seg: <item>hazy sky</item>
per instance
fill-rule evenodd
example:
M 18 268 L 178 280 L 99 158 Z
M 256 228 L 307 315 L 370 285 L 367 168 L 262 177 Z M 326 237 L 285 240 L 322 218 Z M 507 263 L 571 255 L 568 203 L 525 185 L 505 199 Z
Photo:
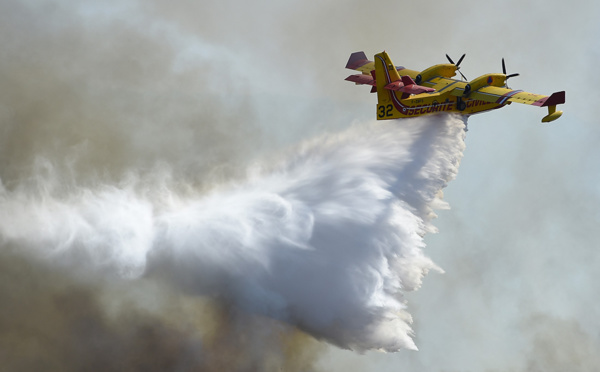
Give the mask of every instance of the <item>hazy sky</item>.
M 128 169 L 150 167 L 162 160 L 185 172 L 204 175 L 193 181 L 209 188 L 215 179 L 232 176 L 248 157 L 260 156 L 321 133 L 337 131 L 375 117 L 375 96 L 343 79 L 352 72 L 343 68 L 351 52 L 363 50 L 370 56 L 385 49 L 395 63 L 417 71 L 445 61 L 445 52 L 456 59 L 467 53 L 460 70 L 471 79 L 488 72 L 500 72 L 503 56 L 509 71 L 522 74 L 510 80 L 511 87 L 542 94 L 566 90 L 563 117 L 549 125 L 539 123 L 546 110 L 518 104 L 470 118 L 465 151 L 457 178 L 444 191 L 452 210 L 439 212 L 437 235 L 427 235 L 426 254 L 446 272 L 427 275 L 421 289 L 407 296 L 419 351 L 359 354 L 327 346 L 316 365 L 331 371 L 594 371 L 600 369 L 600 314 L 598 308 L 600 259 L 597 249 L 600 242 L 600 129 L 596 87 L 600 82 L 595 64 L 600 60 L 600 4 L 587 1 L 455 1 L 431 4 L 397 1 L 366 2 L 240 1 L 115 1 L 101 4 L 91 2 L 0 0 L 0 121 L 7 123 L 17 116 L 22 126 L 2 125 L 0 135 L 0 175 L 5 188 L 27 177 L 16 170 L 35 163 L 35 156 L 60 157 L 65 149 L 87 148 L 83 158 L 67 160 L 75 182 L 90 182 L 90 178 L 120 179 Z M 104 174 L 89 176 L 93 164 L 105 166 Z M 201 133 L 193 128 L 199 117 L 206 124 Z M 129 130 L 134 124 L 142 128 L 137 136 Z M 97 142 L 89 144 L 82 139 L 93 135 Z M 159 130 L 169 123 L 174 131 Z

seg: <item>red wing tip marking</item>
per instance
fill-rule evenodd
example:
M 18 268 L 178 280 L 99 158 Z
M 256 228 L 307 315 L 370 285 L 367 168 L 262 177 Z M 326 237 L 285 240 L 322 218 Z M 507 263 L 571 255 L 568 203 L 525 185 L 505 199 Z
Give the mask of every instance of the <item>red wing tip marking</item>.
M 352 75 L 348 76 L 345 80 L 353 82 L 357 84 L 362 84 L 375 85 L 375 80 L 369 75 L 359 74 L 355 74 L 357 75 Z
M 556 92 L 551 95 L 544 100 L 541 105 L 542 107 L 549 106 L 554 106 L 558 104 L 564 104 L 565 102 L 565 91 L 559 91 L 561 92 Z M 541 101 L 543 100 L 536 102 L 537 103 Z

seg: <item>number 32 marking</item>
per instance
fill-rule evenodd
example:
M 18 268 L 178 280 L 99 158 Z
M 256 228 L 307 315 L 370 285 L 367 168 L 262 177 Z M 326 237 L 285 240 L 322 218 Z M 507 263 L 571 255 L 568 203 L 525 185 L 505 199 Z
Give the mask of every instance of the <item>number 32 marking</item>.
M 393 108 L 392 104 L 388 104 L 387 106 L 382 105 L 378 106 L 378 117 L 381 118 L 392 116 L 392 112 Z

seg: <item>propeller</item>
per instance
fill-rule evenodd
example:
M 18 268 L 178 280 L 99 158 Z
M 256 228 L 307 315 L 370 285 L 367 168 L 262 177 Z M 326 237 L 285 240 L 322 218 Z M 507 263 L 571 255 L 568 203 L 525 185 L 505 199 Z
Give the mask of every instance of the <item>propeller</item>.
M 506 70 L 504 58 L 502 58 L 502 70 L 504 75 L 506 75 L 506 80 L 507 80 L 512 77 L 515 77 L 520 75 L 519 73 L 515 73 L 508 75 L 507 76 Z
M 454 62 L 447 53 L 446 56 L 448 60 L 450 63 L 455 65 L 457 70 L 465 81 L 467 81 L 467 79 L 461 71 L 460 73 L 460 68 L 459 66 L 466 55 L 467 54 L 463 54 L 460 58 L 457 63 L 454 63 Z

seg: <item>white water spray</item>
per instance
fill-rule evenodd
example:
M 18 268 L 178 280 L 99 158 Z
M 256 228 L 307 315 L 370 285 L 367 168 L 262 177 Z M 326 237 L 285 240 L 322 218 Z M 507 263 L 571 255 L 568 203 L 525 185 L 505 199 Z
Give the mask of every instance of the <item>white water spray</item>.
M 111 185 L 57 192 L 52 187 L 33 190 L 25 185 L 0 190 L 0 234 L 2 247 L 16 247 L 23 252 L 71 267 L 83 264 L 86 269 L 118 274 L 131 279 L 144 275 L 147 265 L 165 266 L 178 283 L 198 294 L 224 298 L 238 308 L 280 319 L 339 346 L 356 350 L 380 349 L 393 352 L 402 348 L 417 349 L 412 339 L 411 317 L 405 309 L 403 293 L 420 288 L 423 276 L 431 269 L 439 269 L 422 251 L 424 233 L 436 231 L 431 222 L 433 209 L 447 207 L 441 199 L 441 189 L 456 176 L 464 145 L 464 121 L 455 116 L 437 116 L 408 120 L 358 125 L 340 134 L 321 137 L 301 146 L 278 165 L 269 167 L 256 166 L 245 181 L 222 186 L 202 195 L 178 194 L 167 174 L 149 177 L 155 184 L 138 181 L 119 187 Z

